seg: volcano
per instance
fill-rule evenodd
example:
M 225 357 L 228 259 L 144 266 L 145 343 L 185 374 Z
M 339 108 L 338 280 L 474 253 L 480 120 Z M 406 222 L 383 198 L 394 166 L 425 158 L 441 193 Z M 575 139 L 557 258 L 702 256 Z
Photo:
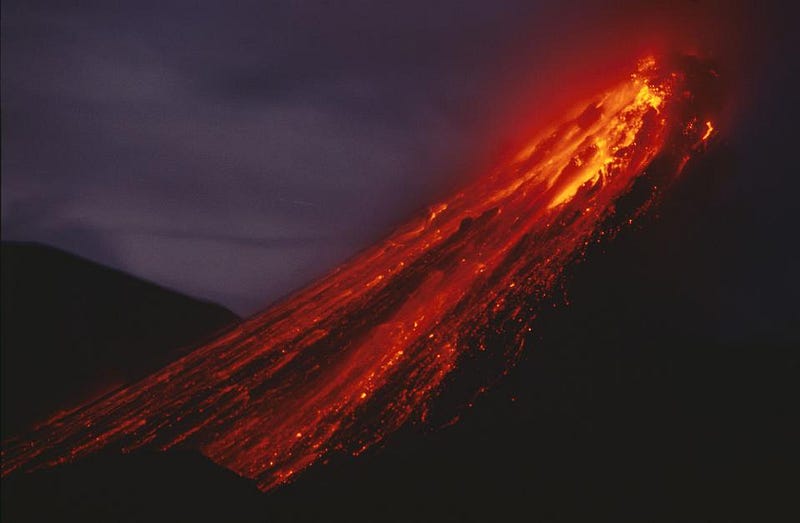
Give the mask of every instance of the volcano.
M 537 311 L 557 289 L 566 267 L 594 243 L 603 241 L 650 209 L 693 156 L 705 150 L 716 134 L 718 79 L 712 65 L 687 57 L 667 60 L 643 59 L 634 72 L 609 89 L 579 104 L 557 124 L 531 139 L 520 152 L 483 177 L 439 203 L 324 278 L 147 377 L 91 403 L 55 415 L 25 434 L 4 442 L 2 475 L 68 463 L 104 448 L 130 452 L 140 448 L 196 448 L 213 461 L 255 482 L 264 491 L 290 481 L 297 473 L 335 453 L 360 454 L 408 422 L 427 419 L 430 404 L 469 355 L 486 353 L 509 369 L 529 341 Z

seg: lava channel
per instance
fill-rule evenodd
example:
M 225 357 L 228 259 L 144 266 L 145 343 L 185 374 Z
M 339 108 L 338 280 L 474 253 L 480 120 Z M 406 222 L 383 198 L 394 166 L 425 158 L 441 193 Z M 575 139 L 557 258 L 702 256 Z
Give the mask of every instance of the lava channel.
M 698 60 L 673 60 L 667 65 L 648 59 L 618 85 L 581 104 L 560 123 L 535 138 L 512 159 L 413 220 L 317 282 L 145 378 L 93 402 L 53 416 L 23 436 L 4 442 L 2 476 L 17 470 L 31 470 L 66 463 L 108 446 L 124 452 L 144 446 L 164 450 L 179 446 L 195 448 L 220 465 L 254 481 L 266 492 L 333 452 L 360 453 L 408 421 L 422 416 L 461 357 L 471 351 L 485 350 L 486 335 L 502 328 L 509 345 L 500 350 L 510 362 L 518 354 L 536 311 L 536 298 L 552 291 L 567 264 L 611 222 L 623 223 L 646 209 L 657 191 L 680 173 L 687 160 L 716 132 L 698 91 L 716 75 Z M 644 187 L 645 198 L 630 199 Z

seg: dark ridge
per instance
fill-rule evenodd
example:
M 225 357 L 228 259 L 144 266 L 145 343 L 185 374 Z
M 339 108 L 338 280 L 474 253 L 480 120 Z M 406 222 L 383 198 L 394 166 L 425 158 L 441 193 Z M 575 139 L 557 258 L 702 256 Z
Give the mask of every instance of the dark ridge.
M 2 242 L 2 427 L 3 439 L 16 434 L 31 424 L 54 412 L 101 395 L 122 384 L 136 379 L 176 358 L 228 326 L 238 322 L 239 318 L 224 307 L 192 298 L 51 247 L 28 243 Z
M 254 483 L 214 464 L 198 453 L 181 451 L 158 452 L 144 450 L 133 454 L 124 455 L 111 452 L 101 452 L 69 466 L 52 468 L 33 474 L 23 474 L 3 481 L 2 496 L 2 521 L 27 522 L 59 521 L 92 522 L 147 522 L 151 521 L 178 522 L 214 521 L 225 522 L 260 521 L 253 508 L 262 497 Z

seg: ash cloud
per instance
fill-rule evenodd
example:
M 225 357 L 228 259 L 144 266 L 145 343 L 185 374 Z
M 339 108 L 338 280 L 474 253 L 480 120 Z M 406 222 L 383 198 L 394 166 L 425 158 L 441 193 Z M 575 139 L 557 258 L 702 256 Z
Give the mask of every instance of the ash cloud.
M 5 240 L 43 241 L 201 298 L 217 301 L 246 316 L 323 273 L 383 235 L 396 224 L 483 171 L 531 122 L 552 112 L 558 104 L 540 104 L 556 93 L 575 90 L 575 77 L 559 73 L 583 69 L 600 76 L 608 67 L 626 63 L 663 27 L 663 12 L 678 12 L 671 25 L 690 27 L 686 33 L 707 34 L 701 19 L 717 7 L 693 2 L 658 4 L 592 2 L 577 4 L 526 1 L 292 2 L 195 3 L 176 1 L 86 2 L 70 5 L 60 2 L 8 0 L 2 3 L 2 235 Z

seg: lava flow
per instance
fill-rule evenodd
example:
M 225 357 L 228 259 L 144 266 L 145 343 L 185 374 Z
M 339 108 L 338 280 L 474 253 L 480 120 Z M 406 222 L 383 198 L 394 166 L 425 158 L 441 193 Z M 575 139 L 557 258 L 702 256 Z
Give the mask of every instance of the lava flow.
M 662 187 L 679 174 L 687 160 L 716 132 L 699 93 L 716 74 L 695 59 L 680 59 L 666 66 L 649 59 L 617 86 L 582 104 L 561 123 L 534 139 L 514 158 L 403 227 L 324 278 L 151 375 L 94 402 L 54 416 L 24 436 L 4 443 L 2 475 L 65 463 L 108 446 L 125 452 L 144 446 L 163 450 L 178 446 L 197 448 L 217 463 L 255 481 L 263 491 L 276 486 L 332 452 L 360 453 L 411 419 L 423 418 L 431 400 L 464 354 L 488 349 L 487 336 L 502 330 L 507 343 L 499 357 L 513 358 L 520 350 L 535 314 L 536 298 L 552 291 L 567 264 L 614 225 L 626 222 L 648 207 Z

